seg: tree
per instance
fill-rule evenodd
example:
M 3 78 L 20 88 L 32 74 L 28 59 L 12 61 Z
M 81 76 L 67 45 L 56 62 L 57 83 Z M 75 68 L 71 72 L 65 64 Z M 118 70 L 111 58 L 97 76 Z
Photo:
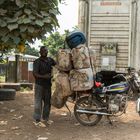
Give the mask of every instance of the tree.
M 31 42 L 33 42 L 35 38 L 42 39 L 47 32 L 52 32 L 55 28 L 59 26 L 58 23 L 58 19 L 57 21 L 56 15 L 59 14 L 58 7 L 58 3 L 62 1 L 60 0 L 0 0 L 0 51 L 2 51 L 8 49 L 15 48 L 19 45 L 23 47 L 26 41 Z
M 66 36 L 69 32 L 67 29 L 64 34 L 60 34 L 58 31 L 51 34 L 47 37 L 44 39 L 42 39 L 42 43 L 46 46 L 48 47 L 49 51 L 49 55 L 54 56 L 55 56 L 59 48 L 64 48 L 65 42 L 65 38 Z
M 32 48 L 28 45 L 27 44 L 24 52 L 24 54 L 25 54 L 37 56 L 39 56 L 39 54 L 38 50 L 37 50 L 34 48 Z

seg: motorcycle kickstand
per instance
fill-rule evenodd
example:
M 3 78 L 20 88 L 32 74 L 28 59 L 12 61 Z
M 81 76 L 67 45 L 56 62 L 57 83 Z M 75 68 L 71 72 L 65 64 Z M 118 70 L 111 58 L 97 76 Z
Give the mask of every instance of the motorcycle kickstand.
M 67 109 L 68 109 L 70 116 L 71 118 L 72 116 L 72 115 L 71 111 L 66 103 L 64 104 Z
M 113 122 L 111 121 L 110 116 L 106 116 L 108 121 L 110 122 L 108 123 L 112 126 L 113 126 Z

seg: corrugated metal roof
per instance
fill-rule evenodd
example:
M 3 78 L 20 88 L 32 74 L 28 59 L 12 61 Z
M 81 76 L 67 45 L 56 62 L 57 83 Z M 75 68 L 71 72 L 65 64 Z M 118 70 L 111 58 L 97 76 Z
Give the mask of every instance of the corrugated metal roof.
M 24 54 L 26 55 L 20 54 L 19 53 L 20 61 L 33 61 L 39 57 L 31 55 Z M 9 61 L 15 61 L 15 55 L 17 54 L 12 54 L 14 55 L 10 55 L 8 58 Z

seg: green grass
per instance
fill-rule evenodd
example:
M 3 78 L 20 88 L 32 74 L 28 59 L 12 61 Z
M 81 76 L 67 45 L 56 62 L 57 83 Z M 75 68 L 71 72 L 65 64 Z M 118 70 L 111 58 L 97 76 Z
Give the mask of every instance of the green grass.
M 5 76 L 0 76 L 0 83 L 6 82 L 5 81 Z
M 22 92 L 30 91 L 32 90 L 28 87 L 24 88 L 25 87 L 21 87 L 20 90 Z

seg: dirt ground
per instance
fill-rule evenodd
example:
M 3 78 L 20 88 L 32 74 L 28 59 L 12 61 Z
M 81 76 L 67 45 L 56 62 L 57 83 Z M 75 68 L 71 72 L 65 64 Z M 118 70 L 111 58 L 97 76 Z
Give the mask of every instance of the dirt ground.
M 105 118 L 105 117 L 102 119 L 100 123 L 96 126 L 89 127 L 80 125 L 76 120 L 73 114 L 73 105 L 72 103 L 68 103 L 72 113 L 71 117 L 66 107 L 60 108 L 62 109 L 57 109 L 53 107 L 51 112 L 50 119 L 54 121 L 54 123 L 50 125 L 45 128 L 39 128 L 34 125 L 32 117 L 34 104 L 33 99 L 33 92 L 27 93 L 22 93 L 18 92 L 16 95 L 16 99 L 12 101 L 6 101 L 0 102 L 0 140 L 55 140 L 108 140 L 140 140 L 140 118 L 136 112 L 135 109 L 135 102 L 129 102 L 126 114 L 125 114 L 120 117 L 116 118 L 112 118 L 113 122 L 113 126 L 111 126 Z

